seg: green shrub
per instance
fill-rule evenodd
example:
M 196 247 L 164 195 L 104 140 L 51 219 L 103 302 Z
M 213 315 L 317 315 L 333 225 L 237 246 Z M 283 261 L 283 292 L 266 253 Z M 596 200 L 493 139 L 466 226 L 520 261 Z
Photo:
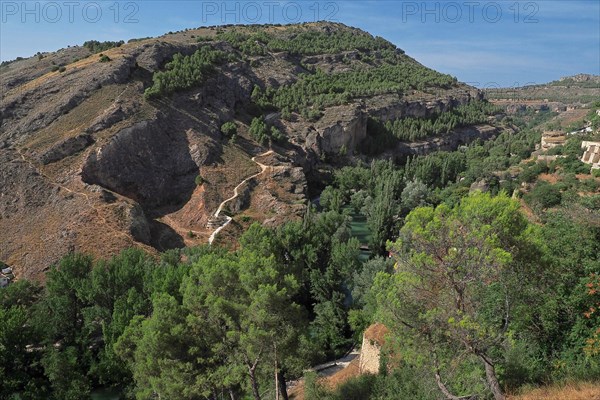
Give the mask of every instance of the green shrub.
M 195 182 L 197 186 L 201 186 L 204 182 L 204 180 L 201 175 L 198 175 L 197 177 L 196 175 Z
M 172 61 L 166 64 L 165 71 L 160 71 L 153 74 L 153 85 L 145 90 L 145 97 L 150 98 L 167 95 L 199 85 L 204 82 L 213 71 L 215 66 L 226 59 L 226 54 L 219 50 L 214 50 L 209 46 L 204 46 L 188 57 L 181 54 L 175 54 Z
M 59 66 L 55 65 L 51 68 L 52 73 L 53 72 L 55 72 L 59 70 Z
M 591 173 L 593 177 L 598 178 L 600 177 L 600 169 L 593 169 Z
M 599 188 L 600 184 L 593 178 L 589 178 L 582 180 L 580 183 L 580 188 L 588 192 L 594 192 Z
M 532 164 L 528 164 L 524 169 L 519 176 L 519 181 L 524 182 L 531 183 L 535 181 L 540 174 L 548 172 L 548 165 L 544 162 L 540 162 Z
M 90 40 L 92 41 L 87 41 L 83 43 L 83 47 L 86 47 L 90 52 L 95 53 L 99 53 L 106 50 L 111 49 L 109 48 L 119 47 L 124 44 L 124 41 L 115 41 L 117 42 L 109 41 L 102 42 L 94 40 Z
M 271 129 L 270 135 L 272 139 L 276 142 L 280 143 L 285 141 L 286 139 L 285 135 L 277 128 L 273 126 Z
M 100 56 L 100 60 L 99 61 L 103 63 L 105 62 L 109 62 L 112 60 L 106 55 L 101 54 Z
M 525 198 L 529 204 L 543 208 L 547 208 L 559 205 L 562 199 L 562 195 L 559 189 L 556 185 L 552 185 L 544 182 L 539 182 L 533 189 L 530 193 L 527 194 Z
M 266 145 L 268 142 L 270 137 L 269 134 L 269 130 L 267 125 L 263 117 L 257 117 L 252 120 L 250 127 L 249 132 L 253 138 L 255 140 L 262 145 Z
M 237 134 L 237 125 L 233 122 L 230 121 L 225 123 L 221 126 L 221 133 L 226 136 L 231 137 L 236 134 Z
M 563 153 L 563 148 L 562 144 L 557 146 L 550 149 L 545 153 L 548 155 L 562 155 Z
M 562 169 L 566 173 L 581 174 L 585 174 L 589 172 L 589 166 L 581 161 L 580 160 L 579 156 L 571 154 L 567 156 L 556 160 L 556 165 Z
M 600 195 L 593 195 L 591 196 L 584 196 L 580 198 L 580 204 L 586 208 L 590 209 L 591 210 L 600 210 Z
M 66 67 L 65 66 L 61 66 L 58 68 L 58 72 L 62 73 L 66 71 Z

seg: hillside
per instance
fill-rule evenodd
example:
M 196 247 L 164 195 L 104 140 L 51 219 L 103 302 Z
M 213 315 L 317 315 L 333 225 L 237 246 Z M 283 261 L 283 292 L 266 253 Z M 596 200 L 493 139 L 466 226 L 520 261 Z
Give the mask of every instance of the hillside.
M 564 398 L 597 396 L 600 373 L 600 150 L 600 102 L 559 104 L 554 112 L 546 99 L 523 103 L 487 102 L 480 91 L 423 66 L 386 40 L 338 23 L 313 23 L 301 25 L 208 27 L 123 43 L 88 41 L 84 45 L 0 64 L 1 90 L 0 123 L 0 398 L 93 400 L 99 398 L 208 400 L 293 398 L 331 400 Z M 582 76 L 561 81 L 587 90 L 591 79 Z
M 528 85 L 520 87 L 510 88 L 490 88 L 485 90 L 486 97 L 495 103 L 502 104 L 512 104 L 513 108 L 518 107 L 533 107 L 537 108 L 544 107 L 553 111 L 559 111 L 564 110 L 569 106 L 584 107 L 596 101 L 600 98 L 600 75 L 579 74 L 572 76 L 566 77 L 544 84 Z
M 122 44 L 93 42 L 7 63 L 0 66 L 0 164 L 0 233 L 0 260 L 13 267 L 17 277 L 44 281 L 44 269 L 72 250 L 105 257 L 132 245 L 152 252 L 205 243 L 215 227 L 208 227 L 213 213 L 243 179 L 261 171 L 252 158 L 272 147 L 277 154 L 264 165 L 278 166 L 252 178 L 224 211 L 235 218 L 220 234 L 215 242 L 228 243 L 253 221 L 274 225 L 303 214 L 314 181 L 319 185 L 319 171 L 329 163 L 344 163 L 346 158 L 376 156 L 384 150 L 396 157 L 452 149 L 478 138 L 486 139 L 497 134 L 497 129 L 486 125 L 488 110 L 477 105 L 482 93 L 449 77 L 426 68 L 387 41 L 341 24 L 316 23 L 290 26 L 214 27 L 188 30 Z M 220 132 L 227 121 L 236 124 L 229 134 Z M 431 118 L 440 116 L 441 123 L 435 124 Z

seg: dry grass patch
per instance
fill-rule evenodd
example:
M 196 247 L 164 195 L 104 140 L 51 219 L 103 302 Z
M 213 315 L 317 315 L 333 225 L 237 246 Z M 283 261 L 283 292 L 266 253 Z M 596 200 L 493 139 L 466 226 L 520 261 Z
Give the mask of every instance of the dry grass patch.
M 523 394 L 511 396 L 508 397 L 508 400 L 600 400 L 600 383 L 576 382 L 563 385 L 556 385 L 539 388 Z

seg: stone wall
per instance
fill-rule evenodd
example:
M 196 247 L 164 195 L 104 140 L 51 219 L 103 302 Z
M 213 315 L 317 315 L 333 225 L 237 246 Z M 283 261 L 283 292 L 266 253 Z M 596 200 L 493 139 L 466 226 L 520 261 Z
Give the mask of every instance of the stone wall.
M 381 353 L 381 349 L 385 343 L 385 337 L 389 331 L 384 325 L 378 323 L 373 325 L 372 325 L 367 329 L 363 335 L 363 340 L 360 354 L 359 365 L 359 370 L 360 374 L 367 374 L 365 373 L 375 374 L 379 373 Z

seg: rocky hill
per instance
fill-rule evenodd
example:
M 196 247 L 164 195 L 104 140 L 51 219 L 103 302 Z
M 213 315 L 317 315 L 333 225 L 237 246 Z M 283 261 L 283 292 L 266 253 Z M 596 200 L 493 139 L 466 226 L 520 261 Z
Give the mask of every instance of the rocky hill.
M 320 163 L 343 163 L 353 157 L 418 153 L 453 148 L 477 138 L 494 136 L 495 129 L 480 125 L 486 118 L 469 119 L 462 107 L 482 98 L 480 92 L 449 77 L 426 68 L 387 41 L 341 24 L 316 23 L 290 26 L 216 27 L 194 29 L 126 43 L 76 46 L 1 65 L 0 70 L 0 188 L 0 260 L 13 267 L 17 276 L 43 280 L 44 269 L 71 250 L 106 256 L 128 246 L 140 246 L 152 252 L 205 243 L 214 229 L 206 226 L 222 201 L 232 196 L 234 188 L 247 177 L 257 175 L 239 189 L 239 196 L 222 210 L 235 218 L 220 235 L 221 243 L 254 220 L 274 224 L 303 214 L 307 199 L 307 182 Z M 411 118 L 422 128 L 406 138 L 401 127 L 392 132 L 393 123 Z M 425 124 L 435 116 L 448 115 L 458 112 L 450 125 Z M 265 152 L 270 146 L 275 152 L 258 163 L 251 158 Z M 224 134 L 221 129 L 226 122 L 234 122 L 237 132 Z M 389 122 L 386 129 L 372 128 Z
M 563 77 L 558 80 L 543 84 L 529 85 L 513 88 L 492 88 L 485 90 L 486 97 L 498 104 L 510 106 L 509 111 L 528 108 L 541 109 L 549 109 L 553 111 L 563 111 L 568 108 L 577 107 L 584 107 L 596 101 L 600 98 L 600 75 L 579 74 L 573 76 Z

